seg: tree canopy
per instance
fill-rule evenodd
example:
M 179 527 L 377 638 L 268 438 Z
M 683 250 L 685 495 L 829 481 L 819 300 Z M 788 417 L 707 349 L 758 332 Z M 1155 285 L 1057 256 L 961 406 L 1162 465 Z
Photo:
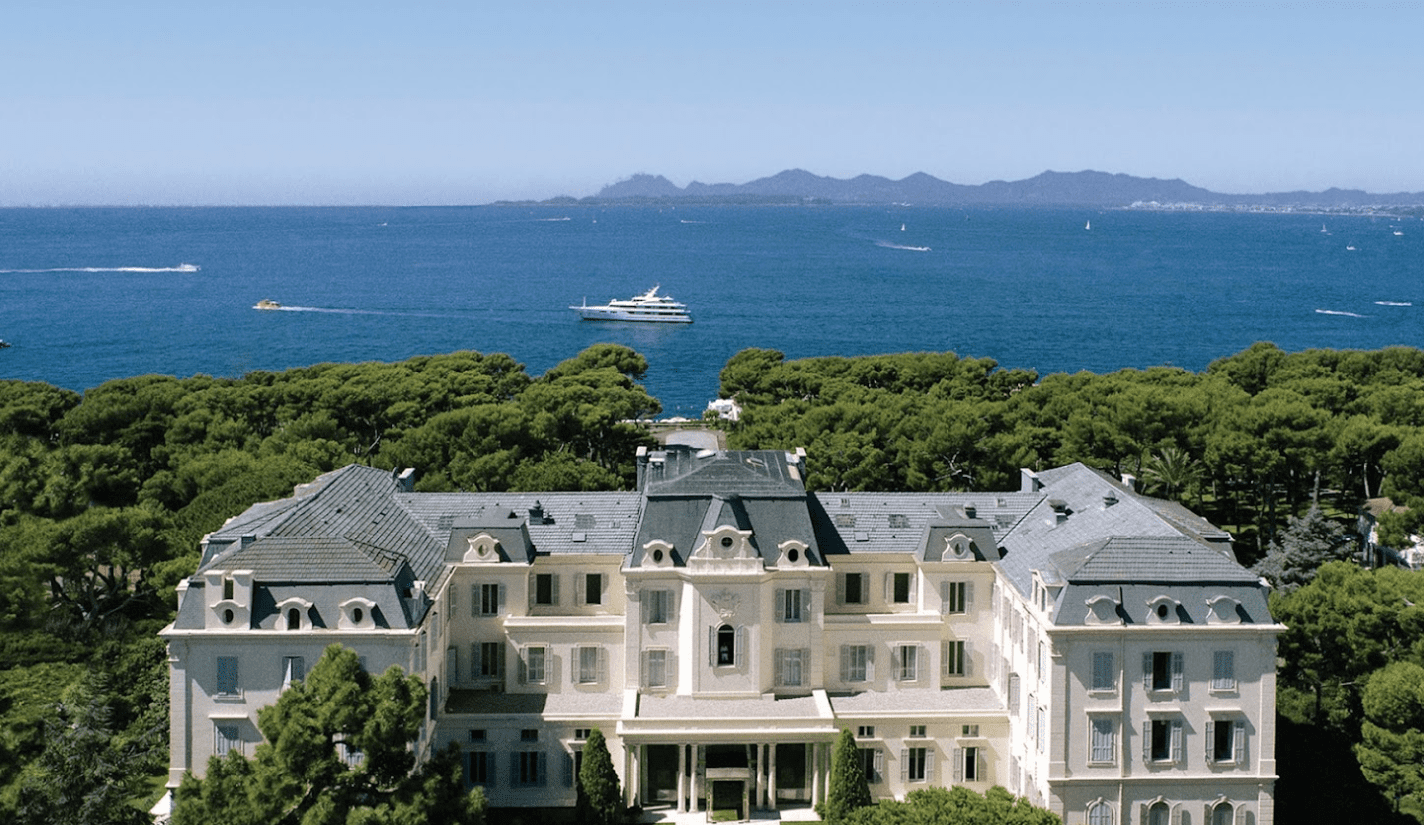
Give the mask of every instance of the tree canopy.
M 362 671 L 356 653 L 333 644 L 303 680 L 292 682 L 275 704 L 258 710 L 258 724 L 264 738 L 250 759 L 236 751 L 210 758 L 206 778 L 187 775 L 175 794 L 174 825 L 299 825 L 340 825 L 344 823 L 395 823 L 435 821 L 457 825 L 483 825 L 484 801 L 478 788 L 466 793 L 457 749 L 440 753 L 417 768 L 414 748 L 425 716 L 426 690 L 418 677 L 404 675 L 397 666 L 376 677 Z
M 973 823 L 977 825 L 1061 825 L 1061 818 L 1047 810 L 1034 806 L 1022 797 L 1015 797 L 1002 787 L 993 786 L 983 796 L 960 785 L 949 789 L 928 788 L 911 791 L 904 801 L 884 800 L 872 806 L 857 809 L 841 820 L 848 825 L 945 825 L 949 823 Z

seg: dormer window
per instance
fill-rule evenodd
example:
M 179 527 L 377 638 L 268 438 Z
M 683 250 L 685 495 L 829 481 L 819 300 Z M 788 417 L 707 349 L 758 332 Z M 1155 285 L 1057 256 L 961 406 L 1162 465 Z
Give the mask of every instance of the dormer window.
M 1180 602 L 1164 594 L 1147 601 L 1148 612 L 1147 621 L 1152 624 L 1180 624 L 1180 616 L 1178 610 Z
M 486 532 L 466 539 L 468 549 L 465 553 L 462 560 L 466 563 L 485 563 L 498 562 L 500 558 L 500 543 Z
M 1089 611 L 1086 617 L 1086 624 L 1117 624 L 1121 622 L 1117 612 L 1118 604 L 1114 599 L 1108 596 L 1099 594 L 1085 601 Z
M 791 539 L 778 544 L 778 549 L 780 556 L 778 563 L 778 567 L 805 567 L 809 564 L 807 553 L 808 546 L 799 540 Z
M 1235 599 L 1222 594 L 1207 600 L 1209 611 L 1207 617 L 1208 623 L 1238 624 L 1242 621 L 1238 610 L 1241 603 Z
M 290 631 L 311 630 L 311 620 L 308 612 L 312 605 L 304 599 L 294 596 L 283 600 L 276 605 L 278 617 L 274 627 Z
M 968 537 L 961 533 L 957 533 L 946 539 L 945 556 L 957 560 L 964 560 L 974 558 L 975 545 Z
M 373 612 L 375 605 L 373 601 L 360 597 L 355 597 L 347 600 L 340 605 L 341 617 L 339 624 L 339 629 L 374 629 L 375 625 Z
M 673 554 L 674 546 L 669 542 L 662 540 L 653 540 L 643 545 L 645 564 L 657 567 L 673 567 Z

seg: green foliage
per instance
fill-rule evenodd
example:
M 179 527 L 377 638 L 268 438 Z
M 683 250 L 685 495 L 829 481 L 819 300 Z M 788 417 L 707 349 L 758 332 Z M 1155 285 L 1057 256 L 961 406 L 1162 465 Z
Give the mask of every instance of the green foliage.
M 1311 580 L 1320 566 L 1331 561 L 1348 561 L 1354 556 L 1353 545 L 1339 524 L 1326 518 L 1320 508 L 1312 507 L 1304 516 L 1290 519 L 1289 524 L 1271 545 L 1266 557 L 1254 568 L 1282 593 L 1289 593 Z
M 872 804 L 872 799 L 853 735 L 849 729 L 843 729 L 834 746 L 832 756 L 831 771 L 824 808 L 823 819 L 832 824 L 848 822 L 851 814 Z
M 426 691 L 418 677 L 405 677 L 396 666 L 377 677 L 364 673 L 354 652 L 333 644 L 303 681 L 294 682 L 273 705 L 258 710 L 258 724 L 264 738 L 250 761 L 234 751 L 223 757 L 212 756 L 205 779 L 187 775 L 175 794 L 174 824 L 225 823 L 328 825 L 351 822 L 382 823 L 429 821 L 472 825 L 483 821 L 482 795 L 464 792 L 458 753 L 452 749 L 416 770 L 413 747 L 425 716 Z M 359 752 L 359 760 L 342 758 Z
M 577 817 L 580 825 L 620 825 L 625 819 L 626 810 L 618 777 L 603 735 L 598 728 L 592 728 L 589 733 L 582 752 L 583 758 L 578 777 L 578 804 Z
M 1362 771 L 1366 777 L 1399 803 L 1401 809 L 1424 814 L 1424 667 L 1410 660 L 1390 663 L 1371 676 L 1363 695 L 1364 722 L 1362 728 L 1362 740 L 1356 749 Z
M 884 800 L 871 807 L 859 808 L 841 821 L 850 825 L 946 825 L 950 823 L 972 823 L 976 825 L 1061 825 L 1062 820 L 1055 814 L 1032 805 L 1025 798 L 1015 797 L 1002 787 L 992 787 L 983 796 L 961 786 L 949 789 L 929 788 L 911 791 L 904 801 Z

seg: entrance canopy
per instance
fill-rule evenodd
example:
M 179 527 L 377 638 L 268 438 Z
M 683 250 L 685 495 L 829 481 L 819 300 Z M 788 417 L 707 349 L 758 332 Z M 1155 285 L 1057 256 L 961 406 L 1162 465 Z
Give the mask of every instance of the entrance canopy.
M 618 725 L 618 733 L 626 741 L 632 743 L 713 743 L 717 742 L 734 743 L 752 741 L 767 743 L 821 741 L 832 741 L 838 733 L 831 705 L 824 691 L 818 690 L 809 696 L 789 698 L 770 697 L 735 698 L 635 695 L 625 706 L 625 715 Z

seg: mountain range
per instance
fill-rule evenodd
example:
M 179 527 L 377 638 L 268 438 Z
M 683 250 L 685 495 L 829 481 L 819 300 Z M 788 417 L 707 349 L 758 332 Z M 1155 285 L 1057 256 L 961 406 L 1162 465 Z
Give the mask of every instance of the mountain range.
M 795 168 L 742 184 L 693 182 L 680 188 L 661 175 L 639 174 L 607 186 L 589 201 L 663 201 L 771 203 L 898 204 L 961 206 L 1069 206 L 1123 207 L 1131 205 L 1189 205 L 1230 208 L 1262 207 L 1328 209 L 1424 206 L 1424 193 L 1371 194 L 1363 191 L 1333 188 L 1320 192 L 1303 191 L 1259 194 L 1228 194 L 1212 192 L 1177 179 L 1167 180 L 1091 171 L 1069 173 L 1048 171 L 1026 180 L 966 185 L 947 182 L 922 172 L 897 180 L 865 174 L 848 179 L 830 178 Z

